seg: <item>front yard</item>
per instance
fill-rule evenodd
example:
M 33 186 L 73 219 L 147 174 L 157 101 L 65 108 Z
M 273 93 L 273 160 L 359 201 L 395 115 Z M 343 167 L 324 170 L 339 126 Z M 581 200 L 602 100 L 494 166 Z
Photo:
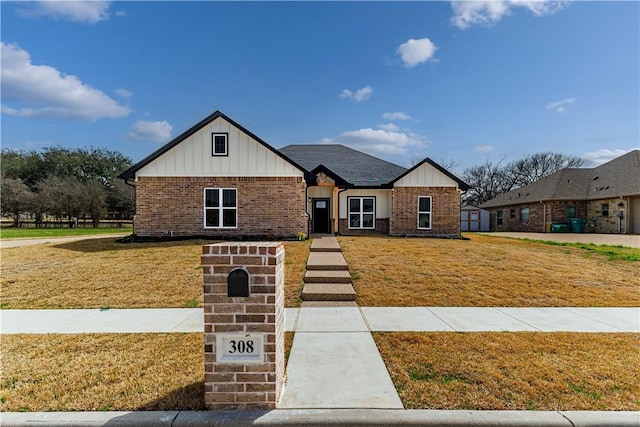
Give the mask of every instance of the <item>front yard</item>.
M 640 410 L 640 371 L 637 352 L 640 336 L 636 334 L 523 333 L 377 333 L 373 336 L 406 408 L 454 409 L 605 410 Z M 563 247 L 518 240 L 474 235 L 470 240 L 398 239 L 383 237 L 343 237 L 339 239 L 352 274 L 360 306 L 640 306 L 638 249 L 612 249 L 613 255 L 572 246 Z M 1 348 L 0 411 L 203 409 L 203 367 L 202 334 L 178 334 L 3 335 Z M 99 308 L 186 307 L 202 305 L 201 245 L 209 242 L 193 241 L 135 244 L 120 244 L 109 238 L 2 250 L 1 304 L 2 308 Z M 309 248 L 308 242 L 286 242 L 286 306 L 298 306 Z M 293 334 L 286 334 L 289 345 Z

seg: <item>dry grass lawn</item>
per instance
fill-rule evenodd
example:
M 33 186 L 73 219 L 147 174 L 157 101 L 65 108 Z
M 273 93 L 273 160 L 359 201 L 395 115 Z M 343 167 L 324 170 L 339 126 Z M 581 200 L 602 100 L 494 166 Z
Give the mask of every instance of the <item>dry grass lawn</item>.
M 611 260 L 606 256 L 576 247 L 552 245 L 491 236 L 474 235 L 468 240 L 373 237 L 338 237 L 353 278 L 359 306 L 502 306 L 531 307 L 558 306 L 640 306 L 640 261 Z M 635 252 L 640 255 L 640 249 L 628 249 Z
M 574 410 L 640 410 L 640 368 L 638 353 L 640 338 L 639 334 L 515 333 L 376 333 L 374 337 L 406 409 Z
M 0 411 L 89 411 L 112 410 L 204 410 L 204 369 L 203 334 L 193 333 L 189 334 L 93 334 L 71 335 L 3 335 L 1 349 L 2 371 L 0 375 Z M 289 332 L 285 334 L 285 355 L 289 355 L 294 335 Z
M 114 238 L 102 238 L 74 242 L 2 249 L 1 273 L 1 308 L 26 309 L 80 308 L 103 308 L 193 307 L 202 306 L 202 270 L 200 264 L 201 246 L 212 242 L 197 240 L 151 243 L 116 243 Z M 286 304 L 295 305 L 299 296 L 310 243 L 306 242 L 286 242 L 285 276 L 287 293 Z
M 204 389 L 203 385 L 204 359 L 202 334 L 96 334 L 92 335 L 18 335 L 2 336 L 2 370 L 0 388 L 0 411 L 72 411 L 204 409 Z

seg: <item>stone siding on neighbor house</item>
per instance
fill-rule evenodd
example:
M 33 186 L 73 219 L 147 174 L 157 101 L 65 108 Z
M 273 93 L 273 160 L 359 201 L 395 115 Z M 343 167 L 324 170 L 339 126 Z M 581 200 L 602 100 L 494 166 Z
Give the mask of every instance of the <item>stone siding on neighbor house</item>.
M 387 218 L 380 219 L 376 218 L 376 222 L 375 229 L 349 229 L 348 219 L 339 219 L 338 225 L 339 229 L 338 233 L 341 235 L 355 236 L 358 235 L 385 235 L 389 234 L 389 219 Z
M 491 222 L 494 227 L 495 231 L 533 232 L 545 232 L 544 219 L 544 205 L 539 203 L 532 203 L 530 204 L 522 204 L 490 209 L 491 215 Z M 529 208 L 529 219 L 524 222 L 521 217 L 521 210 L 524 208 Z M 497 224 L 497 211 L 503 210 L 503 219 L 502 224 Z M 514 216 L 510 215 L 513 209 Z
M 389 235 L 410 236 L 443 236 L 453 237 L 460 236 L 460 193 L 458 189 L 453 187 L 394 187 L 392 195 L 392 216 L 389 229 Z M 418 229 L 418 200 L 420 196 L 432 196 L 431 230 Z
M 627 199 L 614 198 L 610 199 L 605 199 L 590 201 L 587 208 L 588 230 L 598 233 L 629 233 L 629 214 L 628 203 Z M 603 205 L 608 205 L 608 215 L 605 216 Z M 621 220 L 617 215 L 619 210 L 623 212 L 623 217 Z
M 295 238 L 298 232 L 307 233 L 307 216 L 304 209 L 305 203 L 305 181 L 299 177 L 139 177 L 136 186 L 136 213 L 134 223 L 134 231 L 138 236 L 149 237 L 162 237 L 173 231 L 173 236 L 205 236 L 217 238 Z M 213 229 L 204 227 L 204 188 L 237 188 L 237 229 Z

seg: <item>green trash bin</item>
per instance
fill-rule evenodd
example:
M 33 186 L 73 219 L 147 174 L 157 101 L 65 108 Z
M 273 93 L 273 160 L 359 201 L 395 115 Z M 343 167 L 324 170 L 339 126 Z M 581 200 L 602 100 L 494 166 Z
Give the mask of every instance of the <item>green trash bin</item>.
M 562 232 L 569 232 L 568 225 L 564 223 L 552 223 L 551 226 L 551 230 L 549 230 L 553 233 Z
M 570 219 L 572 231 L 575 233 L 584 233 L 585 231 L 586 219 L 573 218 L 571 220 Z

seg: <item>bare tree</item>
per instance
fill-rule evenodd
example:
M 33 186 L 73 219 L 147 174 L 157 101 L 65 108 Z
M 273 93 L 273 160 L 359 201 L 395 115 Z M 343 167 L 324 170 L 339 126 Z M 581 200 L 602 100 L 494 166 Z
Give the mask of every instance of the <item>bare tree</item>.
M 581 157 L 550 152 L 546 152 L 528 155 L 521 159 L 511 162 L 504 166 L 501 165 L 505 157 L 495 164 L 489 161 L 482 165 L 465 169 L 462 175 L 464 181 L 472 187 L 463 195 L 465 204 L 479 205 L 507 191 L 527 185 L 567 167 L 580 167 L 588 165 L 588 161 Z
M 0 187 L 1 209 L 3 214 L 10 214 L 14 219 L 14 226 L 18 226 L 20 221 L 20 215 L 26 213 L 30 213 L 33 201 L 33 194 L 27 185 L 19 179 L 6 178 L 2 178 Z

